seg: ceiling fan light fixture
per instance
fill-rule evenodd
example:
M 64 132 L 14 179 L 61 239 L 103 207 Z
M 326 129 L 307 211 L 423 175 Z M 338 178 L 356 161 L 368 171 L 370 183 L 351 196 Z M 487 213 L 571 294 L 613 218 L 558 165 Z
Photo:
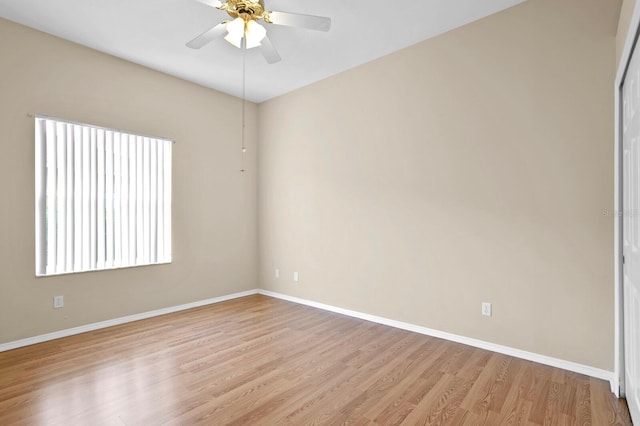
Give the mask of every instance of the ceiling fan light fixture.
M 266 29 L 256 21 L 252 20 L 247 23 L 246 40 L 246 48 L 249 49 L 256 47 L 261 46 L 261 42 L 266 36 Z
M 244 37 L 245 29 L 245 22 L 243 18 L 239 17 L 231 21 L 226 24 L 226 28 L 228 33 L 225 37 L 225 40 L 231 44 L 239 48 L 242 48 L 242 38 Z

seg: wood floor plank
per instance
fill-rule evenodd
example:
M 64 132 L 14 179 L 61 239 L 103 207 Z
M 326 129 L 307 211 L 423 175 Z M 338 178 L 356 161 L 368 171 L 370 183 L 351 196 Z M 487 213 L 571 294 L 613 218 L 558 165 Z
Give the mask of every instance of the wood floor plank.
M 625 425 L 631 422 L 628 409 L 624 400 L 618 400 L 610 397 L 610 392 L 608 388 L 608 384 L 603 381 L 592 378 L 590 378 L 591 406 L 591 415 L 593 424 L 602 425 Z
M 0 353 L 0 425 L 95 425 L 118 426 L 141 425 L 270 425 L 339 424 L 381 426 L 405 424 L 454 425 L 631 425 L 625 401 L 615 399 L 604 381 L 491 352 L 262 296 L 255 295 Z
M 496 412 L 495 418 L 497 416 L 496 424 L 507 425 L 518 425 L 527 423 L 532 403 L 524 398 L 528 394 L 531 383 L 531 363 L 519 360 L 517 361 L 522 365 L 513 379 L 513 384 L 507 394 L 500 412 Z
M 437 384 L 430 392 L 403 421 L 402 425 L 413 425 L 417 424 L 426 425 L 436 425 L 451 424 L 459 407 L 467 393 L 472 386 L 472 382 L 456 376 L 445 373 Z
M 588 380 L 584 380 L 577 385 L 576 400 L 576 420 L 575 424 L 578 426 L 588 425 L 592 424 L 591 411 L 591 399 L 590 384 Z

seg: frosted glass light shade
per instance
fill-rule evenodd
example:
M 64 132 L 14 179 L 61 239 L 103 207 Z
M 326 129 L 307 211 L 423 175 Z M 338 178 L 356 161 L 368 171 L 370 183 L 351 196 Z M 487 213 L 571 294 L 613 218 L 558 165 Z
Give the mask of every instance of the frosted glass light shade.
M 260 46 L 262 41 L 266 35 L 266 30 L 263 26 L 253 20 L 248 22 L 247 26 L 246 41 L 246 48 L 249 49 Z
M 240 48 L 242 47 L 242 38 L 244 37 L 245 27 L 245 21 L 239 17 L 228 23 L 227 22 L 226 28 L 228 32 L 227 36 L 225 36 L 225 40 L 237 47 Z

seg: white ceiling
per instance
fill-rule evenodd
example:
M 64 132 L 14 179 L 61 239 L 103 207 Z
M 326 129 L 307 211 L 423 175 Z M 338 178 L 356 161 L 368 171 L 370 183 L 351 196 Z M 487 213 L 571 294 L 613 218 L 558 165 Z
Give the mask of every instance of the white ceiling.
M 281 62 L 269 66 L 257 49 L 247 50 L 247 100 L 261 102 L 288 92 L 515 5 L 525 0 L 422 0 L 401 3 L 387 0 L 358 1 L 354 0 L 265 0 L 266 9 L 324 16 L 332 18 L 332 29 L 327 33 L 267 24 L 268 35 L 282 57 Z M 226 13 L 192 0 L 0 0 L 0 16 L 25 25 L 180 78 L 236 96 L 241 96 L 242 79 L 241 75 L 242 53 L 221 38 L 198 50 L 189 49 L 184 43 L 229 17 Z M 401 12 L 401 7 L 406 7 L 405 16 Z

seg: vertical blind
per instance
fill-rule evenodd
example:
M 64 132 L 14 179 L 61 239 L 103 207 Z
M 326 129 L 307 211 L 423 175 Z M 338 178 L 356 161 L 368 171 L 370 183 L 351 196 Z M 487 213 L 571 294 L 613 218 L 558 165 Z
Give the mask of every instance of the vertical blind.
M 35 117 L 36 227 L 36 276 L 49 275 L 171 262 L 171 171 L 172 141 L 127 133 L 119 131 L 43 117 Z

